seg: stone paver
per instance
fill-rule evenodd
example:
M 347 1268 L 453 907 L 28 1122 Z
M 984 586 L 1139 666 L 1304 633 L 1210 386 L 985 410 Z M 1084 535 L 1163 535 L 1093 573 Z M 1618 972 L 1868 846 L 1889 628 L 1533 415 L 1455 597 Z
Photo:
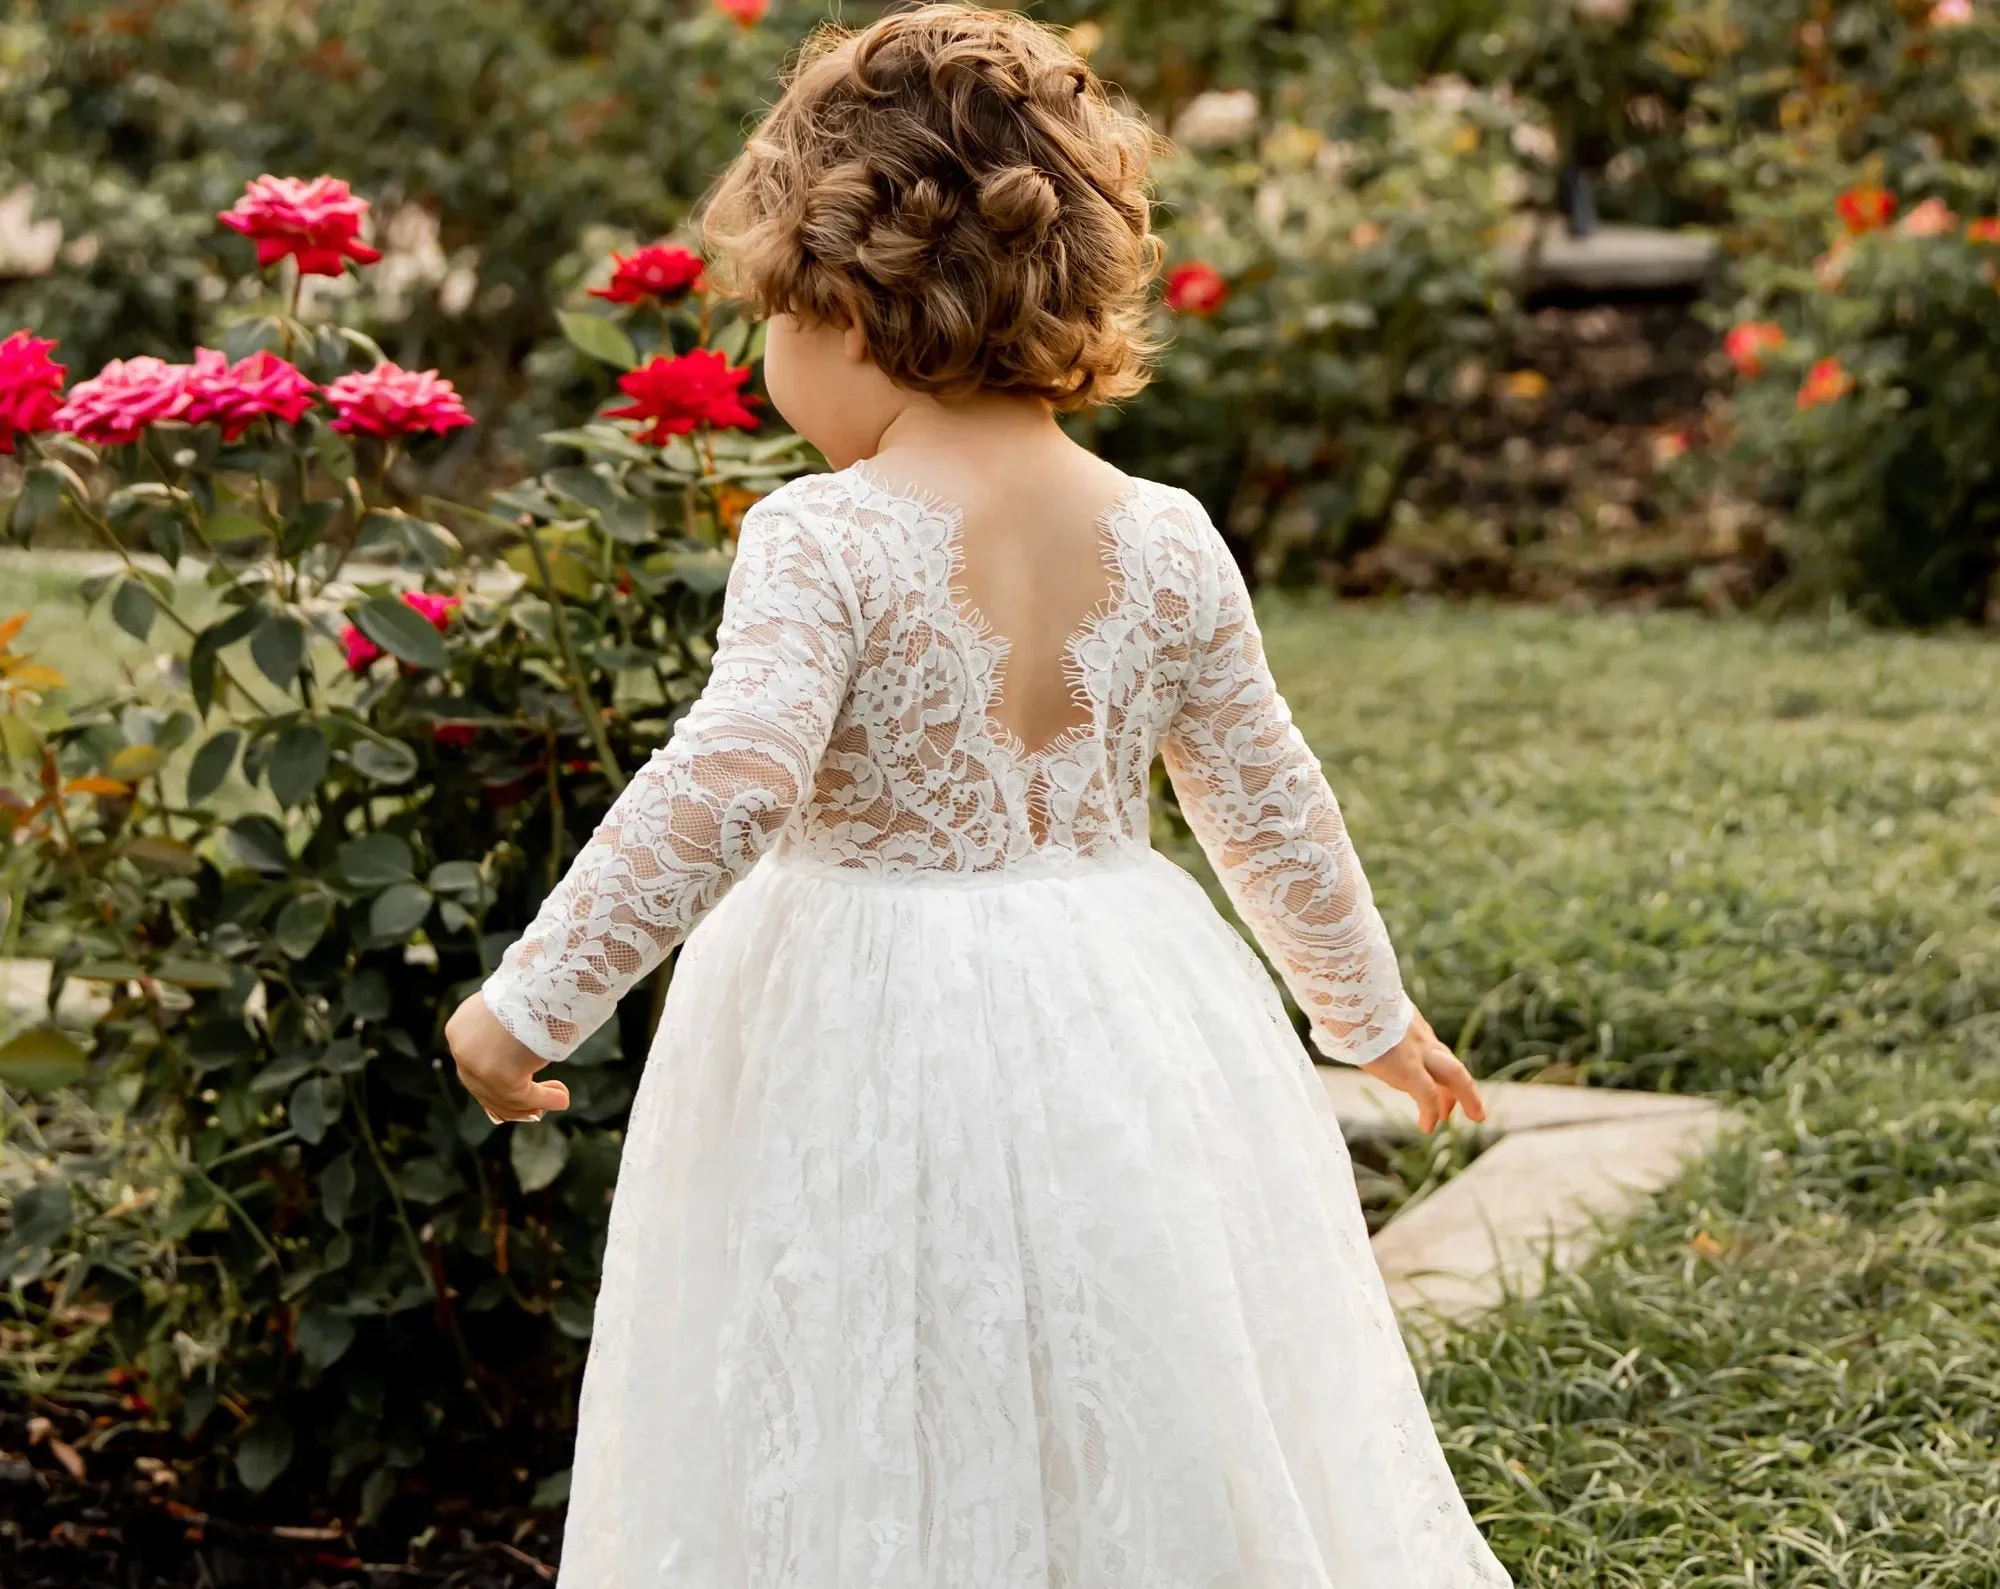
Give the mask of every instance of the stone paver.
M 1618 1090 L 1503 1083 L 1482 1086 L 1489 1113 L 1484 1130 L 1494 1138 L 1470 1167 L 1398 1214 L 1373 1240 L 1373 1249 L 1398 1312 L 1414 1333 L 1427 1334 L 1474 1317 L 1512 1294 L 1533 1295 L 1552 1266 L 1557 1272 L 1577 1265 L 1595 1249 L 1609 1225 L 1672 1185 L 1691 1159 L 1711 1149 L 1733 1117 L 1708 1099 Z M 1322 1067 L 1322 1078 L 1348 1137 L 1414 1134 L 1417 1110 L 1409 1098 L 1348 1067 Z

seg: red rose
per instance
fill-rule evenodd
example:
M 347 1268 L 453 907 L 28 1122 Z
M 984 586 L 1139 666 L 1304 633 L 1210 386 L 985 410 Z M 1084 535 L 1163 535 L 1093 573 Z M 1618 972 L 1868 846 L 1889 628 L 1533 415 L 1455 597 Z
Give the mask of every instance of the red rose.
M 758 23 L 768 11 L 769 0 L 713 0 L 716 9 L 746 29 Z
M 14 454 L 16 434 L 34 434 L 50 430 L 61 407 L 65 368 L 48 357 L 57 345 L 54 341 L 37 338 L 20 330 L 0 341 L 0 455 Z
M 443 750 L 461 751 L 469 747 L 476 738 L 477 730 L 474 725 L 461 723 L 438 723 L 433 728 L 433 741 Z
M 1774 321 L 1745 322 L 1731 328 L 1725 338 L 1725 351 L 1740 375 L 1747 377 L 1760 376 L 1764 370 L 1763 356 L 1782 347 L 1785 341 L 1784 332 Z
M 385 653 L 355 625 L 347 624 L 340 632 L 339 639 L 344 651 L 345 667 L 352 673 L 364 672 L 377 659 Z
M 2000 218 L 1986 217 L 1973 220 L 1967 225 L 1965 235 L 1968 242 L 1976 244 L 1993 245 L 2000 244 Z
M 224 226 L 256 241 L 259 266 L 267 268 L 288 256 L 295 258 L 301 275 L 341 276 L 348 260 L 364 265 L 379 261 L 381 253 L 357 240 L 370 205 L 352 193 L 347 183 L 325 175 L 308 180 L 265 175 L 250 180 L 237 204 L 217 217 Z
M 1797 409 L 1804 410 L 1836 401 L 1853 389 L 1854 380 L 1837 358 L 1826 358 L 1818 361 L 1812 366 L 1800 388 L 1797 398 Z
M 319 388 L 292 364 L 261 350 L 232 365 L 220 351 L 197 349 L 189 385 L 191 404 L 186 417 L 190 424 L 217 423 L 226 441 L 235 441 L 258 418 L 269 417 L 295 425 L 312 406 Z
M 1201 262 L 1191 262 L 1176 267 L 1168 276 L 1164 300 L 1174 313 L 1206 317 L 1218 310 L 1230 295 L 1229 285 L 1225 278 L 1211 266 Z
M 349 373 L 325 388 L 325 396 L 336 411 L 333 430 L 393 439 L 423 432 L 445 432 L 474 423 L 451 382 L 432 371 L 413 372 L 385 362 L 367 371 Z
M 147 427 L 163 421 L 185 420 L 192 405 L 191 382 L 195 372 L 191 366 L 170 364 L 150 356 L 110 362 L 94 378 L 78 384 L 50 421 L 54 428 L 101 446 L 120 445 L 136 441 Z
M 759 421 L 746 405 L 758 401 L 740 392 L 752 372 L 746 367 L 730 367 L 724 355 L 716 351 L 699 349 L 677 357 L 659 356 L 619 378 L 619 387 L 632 401 L 622 408 L 606 410 L 606 417 L 635 420 L 646 425 L 636 439 L 652 445 L 662 445 L 672 435 L 691 433 L 698 423 L 720 428 L 755 429 Z
M 701 258 L 687 249 L 673 245 L 651 245 L 630 256 L 613 254 L 613 275 L 608 287 L 592 289 L 590 296 L 621 304 L 635 304 L 649 299 L 676 300 L 691 290 L 700 291 L 704 287 Z
M 1896 201 L 1888 191 L 1878 185 L 1862 184 L 1841 193 L 1836 202 L 1837 213 L 1849 234 L 1857 236 L 1887 226 L 1896 213 Z

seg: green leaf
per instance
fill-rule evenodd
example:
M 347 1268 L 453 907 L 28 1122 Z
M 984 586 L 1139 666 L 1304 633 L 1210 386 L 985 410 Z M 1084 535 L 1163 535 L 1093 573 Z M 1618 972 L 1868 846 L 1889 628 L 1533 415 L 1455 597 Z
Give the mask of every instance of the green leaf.
M 365 777 L 376 783 L 391 786 L 407 782 L 419 769 L 419 761 L 414 751 L 399 742 L 381 738 L 364 737 L 356 739 L 345 753 L 350 764 Z
M 21 1032 L 0 1047 L 0 1084 L 30 1092 L 43 1092 L 80 1082 L 87 1075 L 88 1063 L 84 1050 L 72 1038 L 54 1027 L 42 1026 Z
M 425 1204 L 441 1201 L 454 1190 L 457 1182 L 445 1165 L 436 1158 L 427 1156 L 413 1159 L 402 1165 L 397 1175 L 398 1185 L 404 1196 L 412 1201 Z
M 65 974 L 68 978 L 81 981 L 102 981 L 115 982 L 133 980 L 148 974 L 145 968 L 136 961 L 128 959 L 95 959 L 80 962 L 67 968 Z
M 304 1079 L 294 1088 L 287 1102 L 287 1119 L 302 1140 L 316 1146 L 340 1115 L 344 1101 L 344 1088 L 338 1079 L 323 1076 Z
M 59 1182 L 34 1186 L 14 1196 L 12 1209 L 13 1233 L 15 1242 L 24 1247 L 53 1247 L 69 1230 L 74 1220 L 73 1204 L 68 1186 Z
M 291 1461 L 294 1448 L 293 1434 L 288 1424 L 267 1408 L 238 1445 L 235 1463 L 238 1479 L 255 1494 L 269 1487 L 284 1471 Z
M 241 741 L 241 735 L 236 729 L 225 729 L 212 736 L 196 753 L 191 762 L 187 777 L 186 797 L 189 805 L 200 805 L 212 796 L 225 780 L 234 764 Z
M 530 1508 L 547 1509 L 565 1505 L 570 1498 L 572 1479 L 572 1469 L 566 1468 L 542 1479 L 537 1485 L 529 1501 Z
M 442 639 L 431 623 L 402 601 L 391 597 L 376 597 L 363 602 L 354 612 L 355 622 L 366 636 L 398 659 L 413 666 L 442 671 L 448 667 L 449 659 Z
M 569 1146 L 566 1134 L 552 1121 L 518 1123 L 514 1126 L 510 1146 L 510 1158 L 518 1180 L 524 1192 L 535 1192 L 549 1185 L 557 1178 L 567 1161 Z
M 652 451 L 641 446 L 624 433 L 608 425 L 593 425 L 580 428 L 545 432 L 541 440 L 550 447 L 567 446 L 588 453 L 639 463 L 652 463 L 654 455 Z
M 292 960 L 301 960 L 311 953 L 331 923 L 332 905 L 323 895 L 310 894 L 293 898 L 281 909 L 273 925 L 273 938 L 281 952 Z
M 482 888 L 481 868 L 477 862 L 461 860 L 442 863 L 433 869 L 428 880 L 428 885 L 434 892 L 450 894 L 477 896 Z
M 274 875 L 290 871 L 291 859 L 285 834 L 276 822 L 266 815 L 253 813 L 236 818 L 224 830 L 226 848 L 238 861 L 254 870 Z
M 621 499 L 608 480 L 588 467 L 573 466 L 551 470 L 542 479 L 549 488 L 565 498 L 593 510 L 606 510 Z
M 395 1469 L 385 1465 L 378 1467 L 370 1473 L 361 1490 L 361 1501 L 357 1522 L 364 1526 L 369 1526 L 377 1522 L 400 1488 L 401 1480 Z
M 201 868 L 201 861 L 192 848 L 182 840 L 160 835 L 142 835 L 125 842 L 121 853 L 143 869 L 172 876 L 187 877 L 197 875 Z
M 413 879 L 415 859 L 411 846 L 400 836 L 384 831 L 355 839 L 342 846 L 337 853 L 337 862 L 342 876 L 356 887 L 375 888 Z
M 304 658 L 305 630 L 299 620 L 286 613 L 272 613 L 259 625 L 251 639 L 250 648 L 252 658 L 263 675 L 281 689 L 289 689 L 298 674 Z
M 152 591 L 141 581 L 128 577 L 119 582 L 112 599 L 111 608 L 113 617 L 120 627 L 142 643 L 148 638 L 158 611 L 158 603 Z
M 234 980 L 234 972 L 226 962 L 170 953 L 161 960 L 154 973 L 158 980 L 177 986 L 216 990 L 229 988 Z
M 307 1365 L 314 1370 L 324 1370 L 345 1354 L 355 1339 L 356 1328 L 352 1319 L 323 1304 L 312 1304 L 301 1311 L 294 1330 L 294 1339 Z
M 421 885 L 414 882 L 394 883 L 375 898 L 369 914 L 369 928 L 371 935 L 383 940 L 398 941 L 406 939 L 424 922 L 432 906 L 432 895 Z
M 205 529 L 208 538 L 218 549 L 237 556 L 248 556 L 271 537 L 271 530 L 261 519 L 240 511 L 224 511 L 211 516 L 206 522 Z
M 346 437 L 328 424 L 319 427 L 314 439 L 314 447 L 320 463 L 330 475 L 343 480 L 355 478 L 357 471 L 354 449 Z
M 352 1151 L 342 1153 L 330 1162 L 319 1178 L 322 1212 L 327 1221 L 337 1228 L 345 1224 L 357 1181 Z
M 282 808 L 288 809 L 297 805 L 317 789 L 327 770 L 330 754 L 325 737 L 317 724 L 308 720 L 295 723 L 278 736 L 266 760 L 265 772 L 268 785 Z
M 392 1008 L 389 984 L 381 971 L 371 968 L 359 973 L 349 982 L 342 1001 L 348 1014 L 354 1019 L 373 1023 L 386 1019 Z
M 710 345 L 712 350 L 720 353 L 732 367 L 741 363 L 749 342 L 750 328 L 749 323 L 742 319 L 734 319 L 712 338 Z
M 592 1333 L 594 1302 L 589 1296 L 565 1290 L 555 1298 L 551 1311 L 553 1320 L 561 1332 L 572 1339 L 587 1340 Z
M 630 370 L 638 364 L 637 354 L 630 339 L 621 327 L 606 317 L 583 312 L 559 311 L 559 319 L 563 332 L 572 345 L 589 357 L 623 370 Z

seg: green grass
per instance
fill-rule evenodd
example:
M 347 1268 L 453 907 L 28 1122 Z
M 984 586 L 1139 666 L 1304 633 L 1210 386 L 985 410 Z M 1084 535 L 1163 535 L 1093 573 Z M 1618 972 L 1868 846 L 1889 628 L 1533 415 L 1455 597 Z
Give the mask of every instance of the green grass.
M 1978 1586 L 2000 1584 L 2000 1015 L 2000 646 L 1810 626 L 1766 628 L 1671 617 L 1574 617 L 1531 611 L 1357 610 L 1279 601 L 1264 609 L 1273 667 L 1340 792 L 1417 997 L 1488 1073 L 1575 1066 L 1581 1080 L 1715 1092 L 1735 1099 L 1748 1128 L 1583 1269 L 1425 1354 L 1426 1383 L 1455 1467 L 1496 1548 L 1524 1586 Z

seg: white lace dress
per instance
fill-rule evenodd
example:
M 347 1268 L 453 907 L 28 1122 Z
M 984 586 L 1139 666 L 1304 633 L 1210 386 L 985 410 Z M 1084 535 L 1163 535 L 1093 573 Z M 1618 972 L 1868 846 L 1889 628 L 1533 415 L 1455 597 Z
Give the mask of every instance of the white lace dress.
M 957 605 L 958 519 L 855 468 L 790 483 L 746 516 L 708 689 L 629 787 L 484 991 L 510 1032 L 559 1061 L 685 938 L 623 1151 L 582 1395 L 560 1589 L 1458 1589 L 1509 1584 L 1454 1489 L 1374 1264 L 1338 1126 L 1269 976 L 1188 875 L 1148 848 L 1148 771 L 1160 752 L 1203 848 L 1337 1061 L 1366 1062 L 1400 1037 L 1412 1011 L 1335 801 L 1269 676 L 1246 592 L 1226 548 L 1191 496 L 1141 481 L 1101 520 L 1112 590 L 1067 646 L 1070 679 L 1091 720 L 1031 755 L 989 715 L 1007 647 Z

